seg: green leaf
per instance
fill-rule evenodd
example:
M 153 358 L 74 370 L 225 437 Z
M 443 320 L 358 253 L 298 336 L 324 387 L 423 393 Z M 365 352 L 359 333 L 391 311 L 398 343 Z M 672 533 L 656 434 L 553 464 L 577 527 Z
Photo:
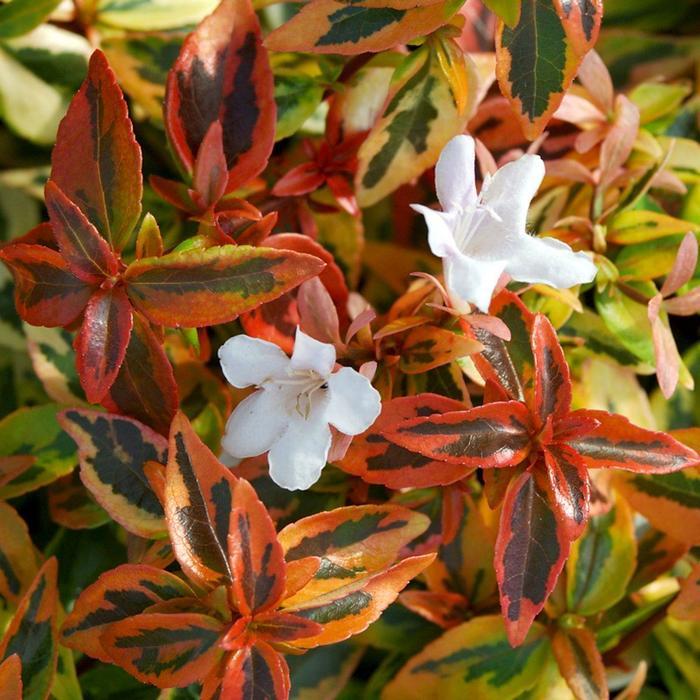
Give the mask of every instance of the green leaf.
M 488 9 L 501 18 L 508 27 L 514 27 L 519 19 L 521 8 L 521 0 L 484 0 L 484 3 Z
M 6 39 L 22 35 L 30 31 L 43 22 L 46 17 L 59 5 L 60 0 L 14 0 L 0 7 L 0 39 Z
M 160 30 L 191 26 L 197 23 L 214 10 L 218 4 L 218 0 L 98 0 L 96 8 L 96 19 L 98 23 L 121 29 L 135 31 Z

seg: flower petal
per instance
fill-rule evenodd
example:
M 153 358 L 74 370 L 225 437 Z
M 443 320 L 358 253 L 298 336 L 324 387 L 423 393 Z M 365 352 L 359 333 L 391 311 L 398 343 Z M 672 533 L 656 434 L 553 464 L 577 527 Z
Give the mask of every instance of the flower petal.
M 323 377 L 330 375 L 334 366 L 336 358 L 336 352 L 334 346 L 319 341 L 306 334 L 299 328 L 297 328 L 295 343 L 290 365 L 291 369 L 296 370 L 312 370 Z
M 278 486 L 290 490 L 306 490 L 317 481 L 326 462 L 331 443 L 331 432 L 325 416 L 326 405 L 316 402 L 307 419 L 297 415 L 290 422 L 286 430 L 273 446 L 268 455 L 270 477 Z
M 444 268 L 446 285 L 451 296 L 453 295 L 459 300 L 473 304 L 482 312 L 487 313 L 489 308 L 492 296 L 499 279 L 507 264 L 507 260 L 475 260 L 461 253 L 444 257 Z
M 575 253 L 567 244 L 551 237 L 539 238 L 526 235 L 517 240 L 512 250 L 513 254 L 505 270 L 514 280 L 530 283 L 544 283 L 556 288 L 566 288 L 593 281 L 598 268 L 584 252 Z
M 456 224 L 456 216 L 443 213 L 422 205 L 412 203 L 411 208 L 424 216 L 428 230 L 428 243 L 433 254 L 439 257 L 444 257 L 458 251 L 454 236 L 454 231 Z
M 243 388 L 261 384 L 267 379 L 285 374 L 290 361 L 286 354 L 276 345 L 270 342 L 245 335 L 238 335 L 229 339 L 220 347 L 218 354 L 224 375 L 230 384 L 238 388 Z
M 351 368 L 344 367 L 328 379 L 328 388 L 329 400 L 326 412 L 326 418 L 337 430 L 347 435 L 357 435 L 368 429 L 375 421 L 381 410 L 381 398 L 377 391 L 366 378 Z
M 223 449 L 232 457 L 243 458 L 259 455 L 269 450 L 289 424 L 289 418 L 285 410 L 285 403 L 282 391 L 274 385 L 269 388 L 259 390 L 244 399 L 235 409 L 228 420 L 222 442 Z
M 457 209 L 466 209 L 475 205 L 477 199 L 475 183 L 475 144 L 472 137 L 464 135 L 458 135 L 451 139 L 443 149 L 436 165 L 435 174 L 435 184 L 438 198 L 444 211 L 451 211 Z

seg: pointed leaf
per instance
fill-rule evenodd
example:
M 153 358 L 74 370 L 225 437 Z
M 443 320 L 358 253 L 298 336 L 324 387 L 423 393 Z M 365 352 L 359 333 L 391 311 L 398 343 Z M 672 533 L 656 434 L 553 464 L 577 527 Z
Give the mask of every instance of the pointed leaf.
M 18 654 L 13 654 L 0 663 L 0 700 L 22 700 L 22 691 L 21 662 Z
M 172 423 L 169 444 L 169 455 L 166 473 L 165 498 L 165 512 L 174 552 L 185 573 L 194 581 L 208 588 L 231 582 L 231 569 L 226 555 L 230 515 L 233 505 L 237 479 L 216 458 L 198 437 L 184 414 L 178 413 Z
M 359 476 L 368 483 L 378 483 L 393 488 L 420 488 L 428 486 L 447 484 L 460 479 L 469 471 L 460 465 L 451 465 L 441 461 L 436 461 L 388 441 L 382 432 L 406 419 L 458 410 L 464 407 L 460 402 L 435 394 L 420 394 L 412 397 L 400 397 L 383 403 L 381 414 L 368 431 L 353 440 L 344 458 L 337 465 L 346 472 Z
M 217 645 L 225 629 L 223 623 L 207 615 L 192 613 L 146 613 L 127 618 L 112 624 L 100 635 L 101 644 L 113 662 L 141 681 L 163 688 L 182 687 L 202 680 L 215 665 L 223 652 Z
M 518 464 L 530 451 L 529 412 L 522 403 L 516 401 L 496 402 L 468 410 L 450 412 L 440 415 L 403 421 L 384 431 L 383 435 L 390 441 L 430 458 L 468 467 L 504 467 Z
M 567 598 L 569 611 L 589 616 L 610 608 L 624 596 L 628 584 L 634 572 L 637 548 L 634 534 L 632 514 L 625 500 L 620 497 L 606 514 L 592 516 L 584 535 L 573 544 L 567 566 Z
M 33 553 L 33 546 L 27 526 L 23 520 L 9 504 L 0 501 L 0 532 L 4 533 L 0 541 L 0 597 L 13 604 L 18 602 L 22 593 L 28 588 L 37 573 L 38 567 L 37 561 Z
M 62 642 L 69 647 L 106 662 L 110 662 L 111 658 L 101 645 L 100 636 L 111 624 L 140 614 L 153 605 L 174 599 L 195 596 L 190 587 L 175 575 L 150 566 L 126 564 L 102 574 L 97 581 L 83 591 L 63 624 L 62 633 Z
M 550 321 L 542 314 L 536 314 L 532 330 L 532 348 L 535 365 L 535 408 L 542 424 L 551 416 L 555 420 L 562 418 L 569 413 L 571 402 L 571 382 L 569 368 L 555 331 Z
M 542 609 L 558 578 L 569 551 L 569 542 L 557 520 L 556 513 L 546 491 L 531 473 L 526 472 L 510 483 L 503 506 L 494 561 L 499 585 L 502 612 L 511 644 L 516 646 L 522 643 L 535 617 Z
M 217 119 L 212 123 L 200 145 L 195 161 L 193 179 L 193 188 L 201 198 L 202 209 L 207 209 L 218 202 L 224 194 L 228 178 L 227 164 L 223 146 L 223 135 L 221 122 Z
M 386 700 L 423 700 L 428 697 L 443 698 L 514 698 L 527 695 L 539 679 L 548 654 L 547 636 L 544 627 L 535 622 L 524 644 L 514 649 L 509 643 L 501 618 L 494 615 L 478 617 L 451 629 L 408 661 L 386 688 L 383 695 Z
M 255 622 L 255 640 L 262 640 L 270 643 L 281 642 L 291 642 L 298 639 L 314 636 L 322 632 L 322 626 L 310 620 L 294 615 L 275 612 L 268 612 L 261 615 L 256 615 Z
M 384 3 L 365 0 L 348 4 L 339 0 L 314 0 L 302 8 L 301 12 L 272 33 L 266 40 L 267 46 L 274 51 L 295 51 L 354 55 L 366 52 L 379 52 L 407 42 L 419 36 L 425 36 L 447 22 L 456 11 L 461 3 L 445 1 L 422 4 L 388 0 Z
M 625 417 L 601 411 L 575 411 L 573 415 L 584 414 L 598 420 L 600 425 L 584 436 L 573 439 L 570 444 L 583 458 L 587 468 L 618 468 L 648 474 L 664 474 L 700 464 L 700 458 L 695 451 L 685 446 L 667 434 L 648 430 L 633 425 Z
M 195 31 L 188 36 L 168 77 L 164 114 L 168 139 L 183 168 L 189 173 L 193 173 L 195 159 L 206 134 L 214 121 L 220 120 L 223 130 L 223 147 L 229 172 L 227 192 L 245 184 L 261 172 L 266 165 L 274 143 L 276 111 L 273 93 L 273 81 L 266 50 L 262 47 L 259 22 L 249 0 L 223 0 L 212 14 L 201 22 Z
M 58 650 L 56 622 L 58 595 L 56 586 L 57 568 L 56 559 L 51 558 L 40 569 L 30 587 L 21 600 L 0 644 L 0 659 L 5 659 L 16 653 L 22 661 L 22 683 L 24 700 L 43 700 L 47 698 L 56 667 Z
M 77 444 L 81 468 L 81 479 L 96 499 L 114 519 L 130 532 L 145 538 L 161 535 L 166 529 L 163 508 L 148 481 L 144 468 L 147 462 L 152 461 L 164 464 L 167 460 L 167 441 L 159 434 L 137 421 L 125 417 L 93 411 L 68 409 L 59 415 L 59 421 L 63 428 Z
M 267 644 L 263 642 L 258 642 L 253 646 L 243 648 L 233 654 L 226 667 L 220 697 L 229 700 L 262 700 L 275 699 L 284 700 L 288 698 L 290 686 L 289 671 L 284 657 Z
M 15 282 L 14 299 L 18 314 L 25 321 L 33 325 L 54 327 L 69 325 L 81 314 L 93 292 L 93 288 L 74 275 L 60 253 L 45 246 L 20 243 L 12 243 L 0 249 L 0 258 L 12 272 Z
M 120 412 L 131 416 L 162 434 L 167 435 L 178 406 L 178 391 L 172 367 L 160 342 L 148 324 L 138 313 L 133 316 L 133 327 L 124 359 L 118 374 L 102 403 L 110 412 Z
M 560 672 L 565 679 L 574 696 L 583 700 L 607 700 L 609 696 L 605 669 L 601 655 L 596 646 L 595 638 L 592 632 L 585 628 L 565 630 L 557 629 L 552 639 L 552 647 Z
M 251 485 L 246 481 L 240 479 L 235 488 L 228 535 L 228 554 L 233 584 L 232 589 L 239 612 L 244 615 L 256 615 L 275 607 L 284 593 L 286 584 L 284 552 L 278 541 L 273 521 Z
M 131 263 L 124 276 L 129 296 L 135 307 L 155 324 L 173 326 L 196 327 L 224 323 L 235 319 L 242 313 L 278 297 L 321 271 L 324 264 L 315 257 L 299 253 L 262 247 L 240 246 L 216 246 L 203 251 L 176 252 L 159 258 L 147 258 Z
M 51 178 L 69 199 L 79 207 L 90 222 L 115 250 L 122 250 L 140 216 L 142 191 L 141 162 L 141 150 L 136 142 L 123 95 L 103 53 L 96 49 L 90 60 L 88 75 L 72 102 L 59 128 L 52 156 Z
M 83 321 L 75 342 L 76 364 L 82 387 L 89 402 L 94 403 L 100 402 L 116 379 L 126 354 L 133 325 L 132 308 L 123 286 L 116 286 L 111 289 L 101 289 L 94 294 L 87 305 Z

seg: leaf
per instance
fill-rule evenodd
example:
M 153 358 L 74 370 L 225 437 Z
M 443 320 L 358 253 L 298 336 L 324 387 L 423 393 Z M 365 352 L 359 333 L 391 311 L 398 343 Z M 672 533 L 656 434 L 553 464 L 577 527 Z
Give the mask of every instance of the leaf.
M 503 506 L 494 560 L 499 586 L 502 612 L 511 644 L 516 647 L 523 642 L 535 617 L 542 609 L 557 580 L 569 552 L 570 544 L 556 518 L 556 512 L 547 493 L 533 474 L 526 472 L 510 482 Z
M 269 698 L 288 698 L 290 687 L 289 671 L 284 657 L 266 643 L 257 643 L 253 646 L 243 648 L 234 653 L 227 664 L 220 697 L 232 700 L 265 700 Z
M 526 694 L 538 681 L 548 653 L 547 635 L 544 628 L 535 622 L 524 644 L 515 649 L 511 647 L 505 632 L 502 619 L 494 614 L 475 618 L 449 630 L 408 661 L 386 688 L 382 696 L 387 700 L 421 700 L 428 697 L 501 698 L 515 698 Z
M 436 554 L 426 554 L 407 558 L 383 571 L 311 598 L 303 599 L 304 588 L 296 598 L 283 602 L 283 610 L 320 624 L 324 630 L 317 635 L 296 640 L 292 643 L 295 648 L 307 649 L 321 645 L 337 643 L 363 631 L 380 616 L 384 609 L 394 601 L 402 589 L 434 560 Z
M 49 485 L 48 490 L 48 498 L 49 512 L 52 520 L 63 527 L 71 529 L 92 529 L 108 523 L 111 517 L 95 500 L 80 480 L 79 472 L 75 470 Z
M 697 469 L 690 468 L 670 474 L 654 475 L 630 474 L 616 478 L 616 485 L 634 509 L 643 515 L 659 530 L 669 534 L 679 541 L 692 545 L 700 545 L 700 474 Z
M 166 530 L 163 508 L 149 483 L 144 468 L 149 461 L 165 464 L 167 460 L 167 441 L 159 434 L 137 421 L 125 417 L 93 411 L 68 409 L 59 414 L 59 421 L 63 428 L 77 444 L 81 470 L 81 479 L 96 499 L 114 519 L 130 532 L 145 538 L 160 536 Z
M 437 59 L 426 48 L 412 54 L 395 70 L 386 107 L 381 117 L 374 125 L 358 152 L 358 168 L 356 176 L 357 200 L 362 207 L 370 206 L 420 174 L 435 163 L 440 152 L 450 139 L 464 130 L 469 114 L 458 112 L 450 87 Z M 415 10 L 433 12 L 443 5 L 439 3 Z M 345 7 L 346 12 L 363 11 L 361 6 L 356 3 Z M 388 12 L 388 8 L 372 8 L 366 12 Z M 338 6 L 338 0 L 320 0 Z M 474 82 L 476 76 L 470 75 Z M 310 8 L 314 2 L 305 7 Z
M 481 344 L 464 336 L 439 327 L 431 326 L 421 326 L 410 331 L 406 336 L 403 343 L 399 365 L 402 372 L 409 374 L 418 374 L 451 362 L 460 358 L 474 354 L 482 349 Z
M 612 124 L 600 149 L 600 180 L 598 186 L 602 188 L 610 185 L 619 174 L 620 168 L 624 165 L 632 151 L 638 133 L 640 117 L 638 108 L 622 93 L 615 98 L 615 109 Z
M 287 660 L 290 669 L 291 681 L 291 700 L 299 700 L 321 698 L 326 691 L 333 693 L 344 688 L 360 660 L 363 652 L 363 648 L 357 648 L 349 642 L 323 647 L 319 647 L 298 656 L 289 656 Z
M 195 24 L 217 7 L 217 0 L 168 0 L 167 3 L 155 2 L 151 0 L 100 0 L 97 4 L 97 21 L 109 28 L 114 27 L 132 32 L 142 30 L 164 30 L 175 29 Z
M 60 253 L 45 246 L 14 243 L 0 249 L 0 258 L 12 272 L 15 282 L 14 299 L 18 314 L 25 322 L 35 325 L 52 327 L 69 325 L 82 313 L 93 292 L 92 288 L 74 275 Z
M 671 604 L 668 611 L 670 615 L 681 620 L 700 621 L 700 565 L 696 565 L 688 575 L 681 583 L 681 588 L 678 595 Z
M 96 403 L 102 400 L 116 379 L 126 354 L 132 330 L 133 322 L 132 308 L 123 287 L 116 286 L 111 289 L 101 289 L 92 296 L 86 308 L 84 318 L 75 342 L 76 364 L 82 387 L 89 402 Z
M 273 80 L 267 54 L 261 43 L 260 26 L 249 0 L 223 0 L 212 14 L 202 21 L 194 32 L 188 36 L 168 77 L 164 110 L 166 130 L 170 144 L 185 171 L 191 174 L 202 142 L 212 123 L 218 119 L 222 123 L 224 151 L 229 172 L 227 192 L 246 184 L 266 167 L 274 142 L 276 111 L 273 94 Z
M 10 603 L 17 603 L 21 595 L 29 586 L 37 573 L 38 567 L 31 538 L 26 524 L 13 508 L 8 504 L 0 501 L 0 531 L 4 534 L 0 541 L 0 596 Z
M 39 488 L 70 472 L 76 464 L 75 448 L 71 440 L 62 430 L 57 421 L 57 413 L 60 408 L 52 403 L 41 406 L 21 408 L 6 416 L 0 422 L 0 456 L 31 455 L 35 458 L 32 465 L 0 489 L 0 498 L 9 499 Z
M 285 592 L 286 576 L 286 566 L 282 547 L 278 541 L 274 525 L 267 510 L 258 498 L 256 492 L 248 482 L 241 480 L 235 486 L 228 536 L 228 555 L 233 584 L 232 589 L 238 611 L 243 615 L 256 615 L 275 608 Z
M 88 284 L 99 284 L 106 278 L 115 277 L 119 270 L 119 262 L 105 240 L 76 205 L 72 203 L 53 181 L 49 179 L 45 188 L 45 199 L 53 233 L 62 254 L 73 274 Z
M 124 276 L 130 300 L 150 321 L 160 325 L 194 327 L 220 324 L 233 320 L 241 314 L 278 297 L 321 271 L 324 264 L 315 257 L 295 252 L 262 247 L 240 246 L 216 246 L 203 251 L 176 252 L 157 258 L 147 258 L 131 263 Z
M 657 529 L 648 522 L 642 525 L 635 525 L 635 534 L 637 542 L 637 563 L 634 575 L 628 586 L 628 590 L 633 592 L 654 581 L 662 575 L 670 571 L 673 566 L 688 552 L 688 545 L 681 542 Z
M 596 646 L 595 638 L 592 632 L 584 627 L 579 629 L 556 630 L 552 639 L 552 649 L 561 673 L 575 697 L 588 700 L 607 700 L 609 696 L 605 669 L 601 655 Z
M 208 588 L 231 582 L 231 569 L 226 555 L 230 513 L 233 505 L 237 479 L 215 457 L 198 437 L 183 414 L 179 412 L 173 421 L 170 435 L 165 490 L 165 512 L 174 553 L 183 569 L 190 579 Z
M 149 566 L 129 564 L 124 564 L 101 575 L 97 581 L 82 591 L 72 611 L 65 620 L 61 631 L 63 644 L 88 655 L 109 663 L 111 658 L 101 645 L 100 636 L 112 624 L 142 613 L 153 605 L 171 600 L 190 597 L 194 595 L 190 587 L 174 574 Z
M 24 700 L 44 700 L 48 695 L 56 667 L 58 648 L 56 621 L 58 599 L 56 586 L 57 562 L 55 558 L 51 558 L 42 566 L 31 585 L 22 598 L 0 644 L 0 659 L 5 659 L 16 653 L 22 661 L 22 684 Z
M 535 368 L 534 406 L 542 424 L 551 416 L 554 421 L 564 417 L 569 414 L 571 403 L 571 382 L 568 364 L 558 340 L 556 332 L 547 317 L 541 314 L 537 314 L 533 322 L 531 342 Z
M 0 700 L 22 700 L 22 683 L 21 670 L 22 670 L 20 658 L 17 654 L 13 654 L 0 663 Z
M 519 20 L 512 28 L 499 21 L 496 37 L 497 75 L 502 93 L 508 98 L 519 117 L 525 134 L 533 141 L 542 131 L 561 101 L 571 83 L 586 52 L 595 44 L 602 17 L 602 0 L 522 0 Z
M 128 414 L 162 434 L 167 435 L 178 406 L 178 391 L 172 367 L 161 344 L 147 323 L 138 313 L 133 316 L 133 327 L 123 362 L 116 379 L 101 402 L 109 411 Z
M 700 464 L 700 458 L 696 452 L 676 440 L 668 434 L 644 429 L 632 424 L 622 416 L 600 411 L 587 410 L 573 412 L 571 416 L 584 415 L 598 420 L 599 426 L 583 436 L 570 441 L 569 445 L 582 456 L 587 468 L 618 468 L 648 474 L 664 474 Z
M 20 36 L 29 32 L 43 22 L 54 10 L 59 4 L 61 0 L 12 0 L 12 2 L 0 7 L 0 39 L 7 39 Z
M 507 26 L 512 27 L 516 25 L 518 21 L 520 13 L 520 0 L 485 0 L 485 6 L 504 21 Z
M 380 52 L 408 42 L 419 36 L 426 36 L 447 22 L 460 6 L 461 2 L 440 1 L 422 4 L 413 1 L 389 0 L 383 3 L 370 0 L 348 3 L 341 0 L 314 0 L 302 8 L 299 13 L 269 35 L 265 43 L 272 51 L 293 51 L 355 55 L 367 52 Z
M 487 468 L 512 466 L 523 460 L 530 450 L 529 413 L 522 403 L 514 401 L 492 403 L 463 411 L 455 411 L 423 418 L 417 418 L 401 422 L 382 432 L 386 439 L 407 449 L 421 454 L 432 459 L 465 466 Z
M 584 534 L 573 544 L 567 566 L 567 606 L 570 611 L 587 616 L 612 608 L 624 595 L 635 568 L 637 549 L 633 526 L 633 517 L 629 507 L 624 499 L 618 498 L 608 512 L 591 518 Z
M 194 613 L 144 613 L 127 618 L 111 624 L 100 636 L 101 645 L 113 661 L 138 679 L 161 688 L 182 687 L 202 680 L 224 652 L 217 645 L 225 629 L 223 623 L 207 615 Z
M 89 221 L 114 249 L 121 250 L 125 245 L 140 216 L 142 191 L 141 152 L 134 136 L 125 101 L 113 73 L 101 51 L 97 50 L 91 56 L 87 77 L 73 100 L 60 126 L 52 154 L 51 178 L 69 199 L 80 208 Z
M 378 483 L 393 488 L 419 488 L 450 483 L 463 477 L 469 471 L 460 465 L 450 465 L 443 461 L 435 461 L 390 442 L 383 434 L 385 430 L 404 420 L 416 417 L 458 410 L 463 407 L 460 402 L 435 394 L 421 394 L 411 397 L 400 397 L 383 403 L 381 415 L 367 431 L 353 440 L 345 456 L 337 465 L 345 471 L 360 477 L 368 483 Z
M 678 234 L 683 234 L 689 231 L 698 231 L 700 228 L 697 224 L 654 211 L 632 210 L 626 210 L 614 216 L 607 229 L 606 240 L 619 245 L 626 245 L 640 243 Z

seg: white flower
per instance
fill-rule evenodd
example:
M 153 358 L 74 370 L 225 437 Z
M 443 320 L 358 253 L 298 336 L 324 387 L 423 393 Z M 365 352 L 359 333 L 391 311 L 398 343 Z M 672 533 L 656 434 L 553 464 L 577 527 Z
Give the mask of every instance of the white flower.
M 501 274 L 505 272 L 514 280 L 529 283 L 544 283 L 559 289 L 592 281 L 597 269 L 585 253 L 574 253 L 568 245 L 553 238 L 537 238 L 527 234 L 526 219 L 529 206 L 545 174 L 544 163 L 538 155 L 526 155 L 502 167 L 491 177 L 485 178 L 480 195 L 476 192 L 474 171 L 475 155 L 474 141 L 470 136 L 455 136 L 443 150 L 436 166 L 436 189 L 442 212 L 417 204 L 411 206 L 425 217 L 429 233 L 429 244 L 433 253 L 442 258 L 446 284 L 450 294 L 459 305 L 469 302 L 484 312 L 488 311 L 492 295 Z
M 337 353 L 332 345 L 319 342 L 297 329 L 294 350 L 291 359 L 275 344 L 241 334 L 230 339 L 218 351 L 225 378 L 234 386 L 240 388 L 255 386 L 259 389 L 239 403 L 229 418 L 222 444 L 227 453 L 238 458 L 251 457 L 269 451 L 268 459 L 271 479 L 280 486 L 289 490 L 306 489 L 317 481 L 327 460 L 332 438 L 330 426 L 347 435 L 357 435 L 368 429 L 379 415 L 381 407 L 380 396 L 367 379 L 353 369 L 345 367 L 333 372 Z

